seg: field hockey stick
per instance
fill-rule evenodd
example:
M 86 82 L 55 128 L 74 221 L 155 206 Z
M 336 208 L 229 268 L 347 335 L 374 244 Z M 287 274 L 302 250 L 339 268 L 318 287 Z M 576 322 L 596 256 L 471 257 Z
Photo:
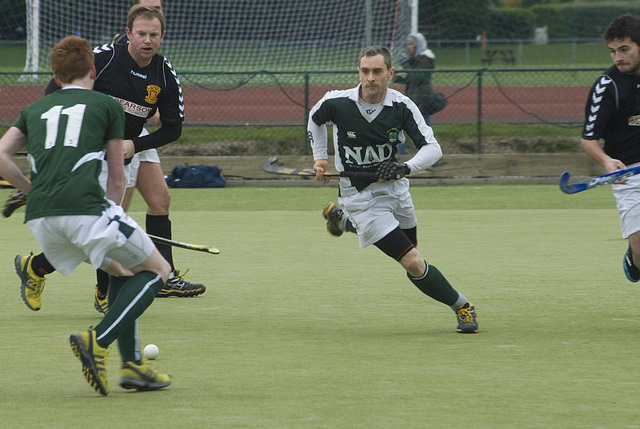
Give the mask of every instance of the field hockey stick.
M 278 160 L 278 156 L 272 156 L 265 159 L 262 164 L 263 170 L 270 173 L 287 175 L 302 176 L 311 176 L 315 177 L 316 173 L 313 169 L 294 168 L 276 165 L 275 164 Z M 364 179 L 369 180 L 378 180 L 378 174 L 371 172 L 365 172 L 344 171 L 340 172 L 330 172 L 324 173 L 324 176 L 330 178 L 347 177 Z
M 624 170 L 620 170 L 610 173 L 569 184 L 570 175 L 569 172 L 564 172 L 559 179 L 559 184 L 562 191 L 568 194 L 573 194 L 597 187 L 609 184 L 622 179 L 627 178 L 640 173 L 640 166 L 636 166 Z
M 152 241 L 156 243 L 161 244 L 182 248 L 192 250 L 205 252 L 213 254 L 219 254 L 220 250 L 214 247 L 202 245 L 186 243 L 168 239 L 148 234 Z

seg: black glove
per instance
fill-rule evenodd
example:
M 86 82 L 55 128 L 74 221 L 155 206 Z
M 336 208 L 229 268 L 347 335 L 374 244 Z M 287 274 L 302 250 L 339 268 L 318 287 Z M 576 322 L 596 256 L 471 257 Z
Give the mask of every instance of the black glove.
M 400 179 L 410 172 L 410 168 L 405 164 L 400 164 L 396 162 L 392 161 L 385 161 L 378 165 L 377 174 L 378 178 L 387 181 L 397 180 Z

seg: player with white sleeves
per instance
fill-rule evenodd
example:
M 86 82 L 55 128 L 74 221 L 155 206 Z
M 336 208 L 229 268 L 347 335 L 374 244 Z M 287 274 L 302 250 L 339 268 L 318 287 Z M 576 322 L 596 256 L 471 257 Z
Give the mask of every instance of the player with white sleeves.
M 478 331 L 475 309 L 463 295 L 454 289 L 436 267 L 426 262 L 417 248 L 417 221 L 406 175 L 426 168 L 434 164 L 442 155 L 440 146 L 416 105 L 407 96 L 387 87 L 394 74 L 390 50 L 382 46 L 371 46 L 361 51 L 359 59 L 360 84 L 352 89 L 328 92 L 311 110 L 308 125 L 308 132 L 315 162 L 316 180 L 327 181 L 323 174 L 329 171 L 326 124 L 333 123 L 333 140 L 335 151 L 335 166 L 338 171 L 375 172 L 378 179 L 368 179 L 341 177 L 339 184 L 339 207 L 329 202 L 323 212 L 330 233 L 339 237 L 345 230 L 357 233 L 361 248 L 374 245 L 403 266 L 410 281 L 424 294 L 451 307 L 457 316 L 457 333 L 474 333 Z M 409 135 L 419 149 L 416 155 L 404 164 L 399 164 L 396 158 L 397 146 L 405 140 L 404 132 Z

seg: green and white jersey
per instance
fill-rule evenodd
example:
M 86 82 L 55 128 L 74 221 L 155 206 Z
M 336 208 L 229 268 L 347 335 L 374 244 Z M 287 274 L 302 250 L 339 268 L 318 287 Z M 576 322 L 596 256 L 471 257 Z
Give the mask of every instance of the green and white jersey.
M 124 112 L 119 102 L 104 94 L 74 86 L 70 86 L 64 89 L 48 95 L 25 108 L 14 125 L 27 136 L 27 148 L 31 171 L 32 188 L 29 193 L 26 209 L 25 222 L 36 218 L 48 216 L 83 215 L 98 215 L 102 212 L 105 201 L 104 192 L 98 180 L 102 165 L 107 141 L 114 138 L 124 138 Z
M 359 86 L 345 90 L 330 91 L 311 109 L 307 129 L 310 142 L 315 160 L 328 158 L 328 139 L 326 125 L 333 125 L 333 141 L 335 156 L 335 166 L 337 171 L 362 171 L 375 172 L 379 164 L 386 161 L 396 161 L 397 145 L 405 141 L 405 134 L 409 136 L 419 150 L 417 154 L 407 162 L 413 172 L 417 172 L 434 164 L 442 155 L 441 149 L 431 127 L 427 125 L 417 106 L 407 97 L 394 89 L 388 89 L 384 101 L 378 105 L 368 105 L 359 98 Z M 351 195 L 378 181 L 354 178 L 340 178 L 340 195 Z

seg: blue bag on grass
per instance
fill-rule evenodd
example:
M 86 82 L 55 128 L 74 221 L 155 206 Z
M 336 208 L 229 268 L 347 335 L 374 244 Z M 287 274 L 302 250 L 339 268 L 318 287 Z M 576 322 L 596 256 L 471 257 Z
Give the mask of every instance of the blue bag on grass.
M 172 188 L 220 188 L 225 186 L 226 180 L 221 173 L 221 169 L 216 166 L 202 165 L 194 166 L 175 166 L 170 175 L 166 176 L 167 185 Z

